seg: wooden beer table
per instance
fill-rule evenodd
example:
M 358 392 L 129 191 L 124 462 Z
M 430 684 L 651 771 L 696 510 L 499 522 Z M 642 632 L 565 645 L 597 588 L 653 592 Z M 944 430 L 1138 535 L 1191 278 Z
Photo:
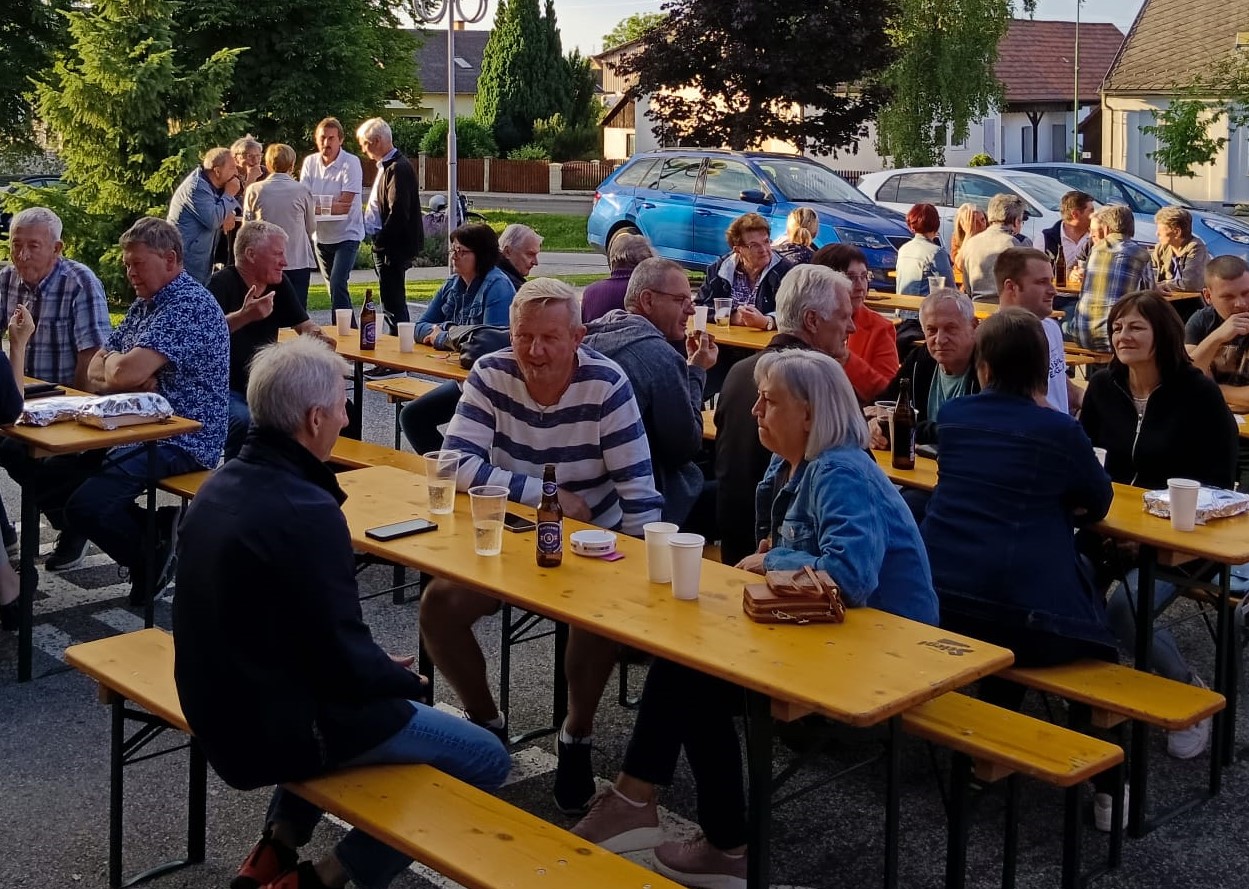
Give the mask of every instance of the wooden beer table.
M 535 532 L 505 533 L 499 557 L 476 556 L 467 495 L 458 495 L 455 514 L 436 516 L 439 530 L 383 543 L 365 537 L 365 529 L 428 514 L 426 489 L 420 477 L 387 466 L 342 473 L 338 478 L 348 496 L 343 508 L 356 549 L 473 587 L 513 604 L 739 685 L 748 691 L 750 885 L 755 889 L 767 887 L 773 711 L 783 716 L 814 711 L 854 727 L 887 723 L 890 730 L 886 800 L 886 886 L 896 886 L 899 825 L 900 714 L 907 709 L 1009 665 L 1014 658 L 1008 650 L 869 608 L 850 609 L 843 625 L 759 625 L 742 614 L 742 587 L 759 576 L 704 559 L 698 601 L 676 601 L 667 585 L 647 581 L 645 542 L 619 534 L 617 548 L 630 565 L 579 557 L 566 548 L 562 566 L 546 570 L 535 565 Z M 586 525 L 565 519 L 566 534 Z M 508 509 L 528 515 L 532 510 L 510 503 Z

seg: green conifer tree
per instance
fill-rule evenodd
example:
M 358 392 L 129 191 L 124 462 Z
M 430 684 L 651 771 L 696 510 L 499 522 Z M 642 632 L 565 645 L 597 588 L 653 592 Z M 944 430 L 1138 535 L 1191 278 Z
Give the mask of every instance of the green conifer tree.
M 484 50 L 476 104 L 476 116 L 492 128 L 500 150 L 505 153 L 531 141 L 535 122 L 565 111 L 569 91 L 552 0 L 546 0 L 545 16 L 539 11 L 538 0 L 500 0 L 492 32 Z

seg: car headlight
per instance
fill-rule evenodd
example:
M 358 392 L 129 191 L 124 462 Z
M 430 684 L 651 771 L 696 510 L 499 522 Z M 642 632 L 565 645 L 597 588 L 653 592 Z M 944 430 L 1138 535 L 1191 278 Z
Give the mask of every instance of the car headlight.
M 892 245 L 885 237 L 868 231 L 848 228 L 834 227 L 833 231 L 841 242 L 864 248 L 876 250 L 893 250 Z
M 1214 220 L 1208 217 L 1204 219 L 1206 226 L 1229 240 L 1239 244 L 1249 245 L 1249 230 L 1232 222 L 1220 219 Z

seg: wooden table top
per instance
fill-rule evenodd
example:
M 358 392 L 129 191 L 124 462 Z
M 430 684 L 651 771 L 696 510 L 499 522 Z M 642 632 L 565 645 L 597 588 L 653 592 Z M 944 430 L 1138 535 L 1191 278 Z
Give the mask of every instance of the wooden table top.
M 714 675 L 804 709 L 811 709 L 851 725 L 872 725 L 924 701 L 1010 664 L 1010 651 L 873 609 L 850 609 L 843 625 L 758 625 L 742 614 L 741 599 L 744 583 L 759 581 L 759 576 L 704 559 L 698 601 L 677 601 L 667 586 L 646 581 L 644 542 L 620 535 L 617 542 L 625 564 L 578 557 L 566 548 L 562 566 L 551 570 L 536 567 L 534 532 L 504 533 L 503 552 L 498 558 L 475 555 L 467 497 L 458 494 L 455 514 L 430 517 L 425 486 L 419 477 L 390 467 L 373 467 L 337 476 L 349 497 L 343 507 L 356 548 L 487 591 L 512 603 Z M 439 530 L 384 543 L 368 539 L 363 532 L 368 528 L 417 516 L 428 516 L 440 523 Z M 509 503 L 510 510 L 528 516 L 533 510 Z M 586 526 L 567 520 L 566 533 Z
M 422 344 L 415 344 L 413 353 L 400 353 L 398 336 L 379 333 L 375 350 L 362 350 L 359 346 L 359 333 L 354 329 L 349 336 L 338 336 L 336 325 L 326 325 L 322 329 L 325 335 L 336 340 L 336 353 L 350 362 L 374 364 L 398 370 L 415 372 L 433 377 L 462 381 L 467 378 L 469 371 L 460 366 L 458 354 L 437 350 Z M 299 335 L 288 328 L 279 332 L 279 341 L 285 341 Z

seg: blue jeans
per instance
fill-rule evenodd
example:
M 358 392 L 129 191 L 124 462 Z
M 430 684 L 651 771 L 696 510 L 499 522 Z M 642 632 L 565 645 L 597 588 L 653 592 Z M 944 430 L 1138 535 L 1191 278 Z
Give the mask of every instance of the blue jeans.
M 502 785 L 510 769 L 510 757 L 502 743 L 489 731 L 464 719 L 412 701 L 415 712 L 405 727 L 383 743 L 345 763 L 341 767 L 381 764 L 429 764 L 454 777 L 487 791 L 493 791 Z M 354 827 L 336 846 L 335 854 L 355 885 L 365 889 L 382 889 L 411 864 L 412 859 Z M 280 821 L 290 827 L 299 847 L 306 844 L 323 814 L 322 810 L 279 786 L 274 792 L 266 818 L 266 826 Z M 428 817 L 435 820 L 439 813 L 430 810 Z
M 345 241 L 332 244 L 316 244 L 316 254 L 319 270 L 328 283 L 333 309 L 352 308 L 352 304 L 348 289 L 349 276 L 353 269 L 360 242 L 356 241 Z M 353 317 L 353 327 L 357 326 Z
M 226 440 L 224 448 L 224 459 L 228 461 L 238 455 L 250 426 L 251 418 L 245 395 L 231 389 L 228 400 L 228 427 Z
M 1121 583 L 1109 600 L 1107 606 L 1107 619 L 1121 646 L 1130 652 L 1135 652 L 1136 628 L 1136 590 L 1138 586 L 1138 571 L 1132 570 L 1126 576 L 1126 583 Z M 1154 628 L 1151 665 L 1153 670 L 1163 677 L 1187 684 L 1191 683 L 1193 675 L 1172 634 L 1166 629 Z M 1155 581 L 1153 603 L 1154 617 L 1160 615 L 1178 595 L 1179 590 L 1174 584 L 1163 581 Z
M 307 309 L 308 293 L 312 269 L 285 269 L 285 274 L 295 292 L 296 297 L 302 308 Z
M 135 498 L 144 491 L 149 480 L 149 463 L 148 446 L 140 444 L 116 448 L 109 451 L 102 466 L 78 486 L 65 502 L 64 517 L 69 529 L 85 536 L 121 566 L 133 569 L 142 561 L 146 511 L 135 504 Z M 160 443 L 154 447 L 151 478 L 157 479 L 204 469 L 201 465 L 185 451 L 174 445 Z
M 443 437 L 436 426 L 449 422 L 454 415 L 461 393 L 459 385 L 449 380 L 405 405 L 400 413 L 400 423 L 404 436 L 418 455 L 441 449 L 443 444 Z

